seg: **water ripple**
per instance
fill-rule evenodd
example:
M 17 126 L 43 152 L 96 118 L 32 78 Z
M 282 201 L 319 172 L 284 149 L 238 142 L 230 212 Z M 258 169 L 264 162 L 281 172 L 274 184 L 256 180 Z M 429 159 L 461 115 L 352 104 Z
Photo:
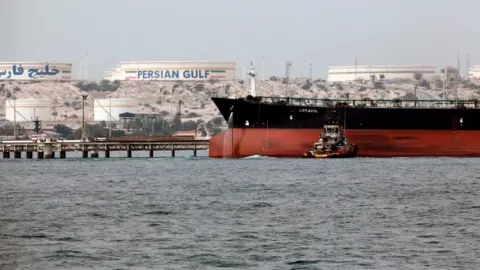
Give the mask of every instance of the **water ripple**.
M 0 183 L 0 269 L 281 269 L 476 269 L 480 264 L 480 172 L 479 159 L 421 158 L 326 160 L 280 159 L 256 157 L 239 160 L 213 160 L 206 158 L 174 158 L 91 159 L 42 160 L 0 160 L 2 176 Z

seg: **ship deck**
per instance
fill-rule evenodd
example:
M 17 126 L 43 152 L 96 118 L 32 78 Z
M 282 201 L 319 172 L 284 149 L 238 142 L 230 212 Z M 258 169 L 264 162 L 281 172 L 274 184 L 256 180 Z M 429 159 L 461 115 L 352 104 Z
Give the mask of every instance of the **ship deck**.
M 341 99 L 331 99 L 325 98 L 321 99 L 315 98 L 287 97 L 263 96 L 259 96 L 251 99 L 245 99 L 246 101 L 253 102 L 258 102 L 262 104 L 282 105 L 301 106 L 324 107 L 336 107 L 340 106 L 357 107 L 388 108 L 411 108 L 415 109 L 428 108 L 443 108 L 447 109 L 458 108 L 480 109 L 480 101 L 475 99 L 465 100 L 440 100 L 434 99 L 430 100 L 414 99 L 372 99 L 368 98 L 360 99 L 349 99 L 345 98 Z

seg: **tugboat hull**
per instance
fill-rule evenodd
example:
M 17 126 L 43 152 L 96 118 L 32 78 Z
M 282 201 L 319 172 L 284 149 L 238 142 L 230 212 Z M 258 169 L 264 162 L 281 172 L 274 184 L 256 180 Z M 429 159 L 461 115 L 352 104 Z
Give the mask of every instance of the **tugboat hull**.
M 348 151 L 344 152 L 337 152 L 323 154 L 319 153 L 304 152 L 303 158 L 352 158 L 357 156 L 358 149 L 358 145 L 352 144 L 352 146 Z

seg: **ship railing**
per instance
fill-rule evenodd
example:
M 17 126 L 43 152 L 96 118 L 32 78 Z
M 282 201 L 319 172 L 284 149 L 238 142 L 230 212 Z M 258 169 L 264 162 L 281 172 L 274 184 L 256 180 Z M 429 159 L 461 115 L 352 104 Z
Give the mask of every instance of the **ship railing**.
M 475 99 L 465 100 L 438 100 L 434 99 L 430 100 L 422 100 L 418 99 L 414 100 L 410 99 L 371 99 L 367 98 L 363 99 L 329 99 L 303 98 L 291 97 L 287 98 L 283 97 L 261 97 L 261 102 L 271 104 L 283 104 L 290 105 L 311 106 L 334 107 L 346 107 L 369 108 L 443 108 L 447 109 L 458 108 L 467 108 L 476 109 L 480 108 L 480 101 Z

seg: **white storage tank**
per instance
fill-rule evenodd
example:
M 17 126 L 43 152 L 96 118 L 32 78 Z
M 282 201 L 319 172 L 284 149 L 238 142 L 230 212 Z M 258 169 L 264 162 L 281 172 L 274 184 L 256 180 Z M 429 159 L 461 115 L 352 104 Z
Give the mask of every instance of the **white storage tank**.
M 14 100 L 10 99 L 5 101 L 5 108 L 6 112 L 5 115 L 7 120 L 13 122 L 29 122 L 34 120 L 38 117 L 39 121 L 51 121 L 52 117 L 52 104 L 51 100 L 35 99 L 18 99 Z M 16 111 L 16 115 L 14 117 L 14 111 Z
M 370 80 L 372 75 L 377 79 L 394 79 L 399 78 L 414 79 L 414 73 L 420 73 L 425 78 L 433 76 L 436 72 L 436 66 L 432 65 L 360 65 L 356 66 L 332 66 L 328 67 L 328 75 L 327 80 L 328 82 L 351 81 L 359 79 L 366 80 Z
M 121 98 L 112 98 L 110 99 L 98 99 L 94 100 L 94 121 L 111 121 L 116 122 L 120 120 L 119 115 L 120 114 L 128 112 L 131 113 L 137 113 L 137 102 L 135 99 Z

